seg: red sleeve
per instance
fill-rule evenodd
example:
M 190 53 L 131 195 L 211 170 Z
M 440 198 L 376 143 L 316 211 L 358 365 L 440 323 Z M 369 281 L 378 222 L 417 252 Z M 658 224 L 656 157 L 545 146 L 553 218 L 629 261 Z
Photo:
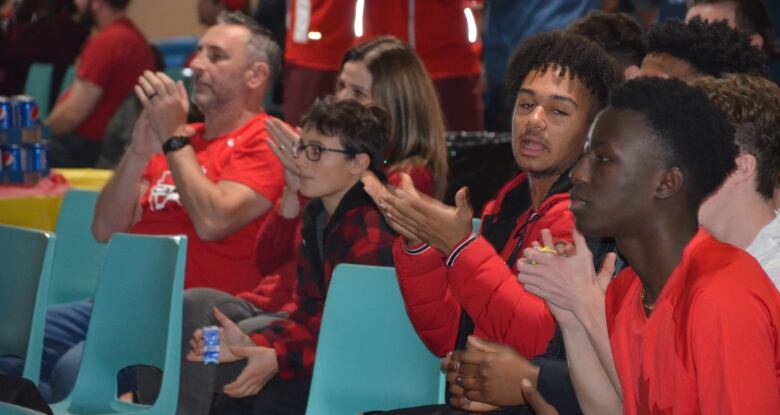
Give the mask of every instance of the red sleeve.
M 257 268 L 261 274 L 265 275 L 273 273 L 278 268 L 287 262 L 294 259 L 296 247 L 300 241 L 301 229 L 302 223 L 299 217 L 288 219 L 280 215 L 275 207 L 267 216 L 263 223 L 257 236 L 255 248 L 256 255 L 255 259 Z
M 399 284 L 408 314 L 417 333 L 429 349 L 438 356 L 443 356 L 453 350 L 460 322 L 460 316 L 461 308 L 451 291 L 447 282 L 447 269 L 441 254 L 432 247 L 417 255 L 411 255 L 403 250 L 403 239 L 398 237 L 393 246 L 393 256 L 397 272 Z
M 699 404 L 703 414 L 780 414 L 780 387 L 778 383 L 778 349 L 777 325 L 778 321 L 776 293 L 755 294 L 741 286 L 730 285 L 705 290 L 692 302 L 689 328 L 691 335 L 690 346 L 692 350 L 699 394 Z M 775 301 L 768 301 L 769 295 L 775 295 Z
M 81 80 L 88 81 L 104 89 L 107 87 L 114 71 L 119 70 L 115 65 L 116 61 L 110 55 L 117 46 L 116 41 L 110 34 L 96 35 L 87 41 L 79 59 L 76 78 Z
M 426 166 L 419 165 L 403 169 L 395 169 L 387 173 L 388 183 L 393 186 L 398 186 L 401 177 L 399 173 L 405 173 L 409 175 L 417 190 L 429 196 L 434 196 L 434 182 L 431 170 Z
M 480 237 L 461 252 L 449 273 L 449 279 L 452 290 L 460 303 L 474 321 L 476 327 L 487 335 L 489 339 L 509 345 L 522 355 L 531 358 L 544 351 L 553 334 L 554 320 L 542 299 L 525 291 L 503 259 L 488 241 Z
M 284 185 L 283 169 L 278 159 L 269 148 L 266 141 L 268 136 L 263 125 L 257 132 L 239 141 L 231 155 L 231 159 L 219 176 L 219 180 L 225 180 L 234 181 L 246 185 L 274 204 L 281 195 Z

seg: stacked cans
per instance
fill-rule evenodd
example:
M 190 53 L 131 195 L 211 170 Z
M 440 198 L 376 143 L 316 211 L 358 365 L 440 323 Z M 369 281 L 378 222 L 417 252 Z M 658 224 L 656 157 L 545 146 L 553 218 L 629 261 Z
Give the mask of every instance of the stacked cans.
M 20 95 L 9 98 L 0 96 L 0 151 L 2 155 L 2 162 L 0 168 L 0 182 L 18 184 L 35 184 L 49 173 L 46 145 L 43 138 L 38 106 L 32 97 Z

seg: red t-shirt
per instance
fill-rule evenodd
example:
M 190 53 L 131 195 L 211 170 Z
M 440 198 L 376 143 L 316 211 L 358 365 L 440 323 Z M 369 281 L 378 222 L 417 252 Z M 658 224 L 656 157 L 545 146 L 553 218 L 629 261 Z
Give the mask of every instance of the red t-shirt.
M 413 15 L 409 14 L 409 0 L 390 0 L 376 1 L 369 0 L 364 2 L 364 35 L 354 40 L 357 44 L 382 35 L 392 35 L 412 45 L 423 62 L 432 79 L 469 76 L 480 74 L 479 48 L 468 41 L 468 27 L 464 11 L 466 3 L 462 0 L 415 0 Z M 409 30 L 409 23 L 413 21 L 413 30 Z
M 289 27 L 286 33 L 285 56 L 285 64 L 300 66 L 327 71 L 338 71 L 342 57 L 351 46 L 354 38 L 353 26 L 355 15 L 355 0 L 314 0 L 304 1 L 290 0 L 289 5 Z
M 780 298 L 776 289 L 756 261 L 744 251 L 716 240 L 702 228 L 685 248 L 681 261 L 668 280 L 656 302 L 650 318 L 646 317 L 640 298 L 642 285 L 636 273 L 628 267 L 608 287 L 606 309 L 611 348 L 623 390 L 624 414 L 780 414 L 780 343 L 777 338 L 780 327 Z
M 153 70 L 155 66 L 154 58 L 150 46 L 143 35 L 128 18 L 120 18 L 102 29 L 87 40 L 78 61 L 76 78 L 99 86 L 102 90 L 102 94 L 94 109 L 75 131 L 79 135 L 94 141 L 102 142 L 105 133 L 106 125 L 119 106 L 132 91 L 133 87 L 144 70 Z M 70 94 L 70 89 L 63 94 L 62 100 L 66 100 Z
M 143 177 L 149 184 L 148 189 L 141 198 L 142 214 L 141 220 L 131 228 L 131 232 L 147 234 L 184 234 L 188 236 L 188 246 L 185 287 L 212 287 L 232 294 L 252 290 L 260 281 L 261 275 L 255 267 L 254 250 L 255 239 L 265 214 L 221 241 L 204 241 L 199 238 L 187 213 L 182 205 L 165 156 L 161 154 L 152 158 L 147 165 Z M 205 140 L 203 136 L 204 128 L 202 124 L 194 124 L 197 134 L 190 140 L 206 176 L 215 183 L 224 180 L 237 182 L 247 186 L 274 204 L 280 196 L 285 182 L 281 164 L 265 142 L 268 138 L 264 122 L 268 115 L 261 113 L 243 126 L 227 134 L 211 140 Z

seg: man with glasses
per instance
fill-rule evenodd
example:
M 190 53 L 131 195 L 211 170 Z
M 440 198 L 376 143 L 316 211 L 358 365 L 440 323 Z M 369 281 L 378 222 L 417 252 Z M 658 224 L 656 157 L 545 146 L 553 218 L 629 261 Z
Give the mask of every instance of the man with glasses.
M 285 166 L 286 192 L 294 196 L 294 201 L 285 203 L 285 197 L 272 212 L 258 236 L 257 251 L 277 255 L 276 247 L 298 246 L 294 259 L 297 269 L 297 308 L 287 318 L 266 314 L 253 300 L 252 292 L 235 296 L 213 289 L 196 289 L 185 291 L 183 335 L 190 340 L 183 356 L 178 414 L 209 414 L 213 393 L 219 393 L 215 406 L 217 414 L 252 413 L 296 414 L 304 413 L 324 302 L 333 270 L 338 263 L 393 266 L 391 248 L 395 236 L 363 188 L 360 178 L 368 171 L 381 176 L 381 149 L 388 137 L 386 113 L 377 107 L 365 107 L 354 101 L 317 101 L 302 120 L 304 127 L 300 142 L 276 141 L 270 146 Z M 220 365 L 203 365 L 203 327 L 217 324 L 221 327 Z M 299 195 L 311 199 L 303 210 L 298 202 Z M 278 258 L 284 263 L 289 258 Z

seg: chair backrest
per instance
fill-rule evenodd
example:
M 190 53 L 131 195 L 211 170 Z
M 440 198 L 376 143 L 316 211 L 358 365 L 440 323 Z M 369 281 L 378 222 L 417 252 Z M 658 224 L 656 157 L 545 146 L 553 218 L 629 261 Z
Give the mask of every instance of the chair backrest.
M 156 42 L 156 45 L 163 57 L 166 68 L 179 68 L 183 67 L 188 57 L 196 51 L 199 39 L 198 37 L 185 36 L 178 37 L 161 40 Z
M 46 296 L 48 292 L 55 235 L 41 231 L 4 225 L 0 225 L 0 315 L 5 316 L 0 336 L 0 355 L 9 354 L 25 358 L 23 376 L 37 385 L 39 379 L 43 337 L 43 327 L 45 323 Z
M 393 268 L 342 264 L 334 270 L 325 305 L 306 415 L 333 414 L 352 414 L 369 410 L 383 410 L 437 403 L 440 397 L 440 360 L 427 349 L 417 335 L 408 318 Z
M 25 84 L 24 91 L 25 95 L 34 97 L 39 109 L 39 117 L 41 120 L 46 119 L 48 115 L 51 91 L 51 86 L 54 69 L 54 65 L 47 63 L 33 63 L 30 66 Z
M 60 88 L 59 93 L 60 98 L 64 92 L 71 86 L 74 81 L 76 77 L 76 69 L 75 65 L 70 65 L 67 69 L 63 77 Z
M 72 189 L 65 194 L 58 218 L 55 230 L 57 237 L 52 273 L 52 278 L 48 302 L 50 306 L 81 300 L 93 295 L 98 283 L 105 245 L 97 242 L 90 231 L 98 192 Z
M 71 395 L 59 407 L 66 406 L 69 413 L 112 413 L 123 404 L 117 398 L 117 374 L 123 368 L 135 365 L 150 365 L 164 370 L 159 397 L 148 413 L 174 414 L 178 396 L 181 341 L 183 284 L 187 242 L 184 236 L 156 236 L 115 234 L 107 245 L 100 285 L 97 289 L 80 369 Z

